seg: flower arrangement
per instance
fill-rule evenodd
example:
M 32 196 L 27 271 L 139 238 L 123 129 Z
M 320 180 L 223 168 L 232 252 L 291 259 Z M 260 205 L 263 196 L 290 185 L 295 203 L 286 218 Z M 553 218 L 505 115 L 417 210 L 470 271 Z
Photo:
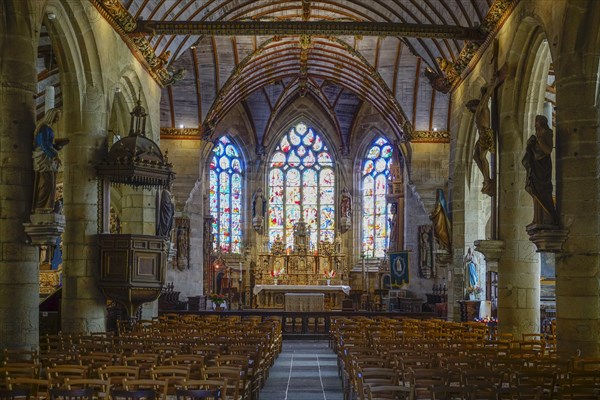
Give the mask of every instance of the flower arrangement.
M 325 270 L 324 275 L 326 279 L 331 279 L 335 277 L 336 273 L 336 271 L 334 270 L 329 270 L 331 271 Z
M 498 319 L 494 317 L 488 316 L 486 316 L 482 318 L 475 318 L 475 321 L 487 324 L 488 325 L 495 325 L 498 323 Z
M 281 268 L 279 269 L 275 269 L 271 271 L 271 276 L 276 279 L 278 278 L 283 274 L 284 270 L 285 269 Z
M 484 291 L 483 290 L 480 286 L 469 286 L 466 290 L 467 294 L 476 294 L 474 295 L 480 294 Z
M 226 296 L 222 294 L 211 293 L 208 297 L 215 305 L 219 306 L 225 302 L 226 300 Z

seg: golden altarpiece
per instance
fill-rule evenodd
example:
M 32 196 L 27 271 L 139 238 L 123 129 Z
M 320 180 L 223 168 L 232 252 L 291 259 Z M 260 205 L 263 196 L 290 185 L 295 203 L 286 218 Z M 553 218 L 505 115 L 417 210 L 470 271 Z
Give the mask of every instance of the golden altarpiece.
M 283 241 L 278 236 L 269 249 L 266 243 L 259 254 L 254 275 L 254 284 L 253 292 L 255 299 L 254 303 L 257 308 L 288 308 L 286 304 L 286 294 L 295 293 L 323 293 L 325 309 L 334 309 L 341 308 L 341 300 L 350 293 L 349 278 L 349 269 L 341 250 L 341 242 L 338 237 L 333 243 L 323 241 L 318 244 L 316 249 L 310 247 L 309 243 L 310 231 L 302 217 L 294 226 L 293 247 L 286 249 Z

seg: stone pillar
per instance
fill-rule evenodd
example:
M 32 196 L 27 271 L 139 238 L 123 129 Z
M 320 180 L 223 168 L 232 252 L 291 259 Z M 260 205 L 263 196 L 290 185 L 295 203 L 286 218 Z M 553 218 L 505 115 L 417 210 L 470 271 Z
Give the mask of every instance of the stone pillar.
M 569 78 L 557 80 L 557 99 L 561 98 L 561 102 L 557 107 L 556 155 L 557 161 L 557 204 L 562 227 L 568 229 L 569 233 L 562 250 L 556 257 L 557 348 L 560 356 L 570 357 L 578 353 L 583 357 L 600 357 L 600 270 L 600 243 L 598 239 L 598 226 L 600 222 L 598 207 L 600 188 L 597 173 L 600 150 L 598 144 L 598 107 L 595 103 L 596 74 L 588 79 L 569 75 L 572 59 L 576 61 L 581 55 L 574 55 L 565 60 L 564 72 Z M 598 70 L 597 58 L 590 55 L 590 59 L 595 59 L 594 69 Z
M 33 185 L 32 140 L 35 127 L 36 61 L 38 38 L 32 36 L 38 29 L 34 28 L 36 15 L 28 6 L 28 2 L 15 2 L 9 7 L 0 7 L 0 53 L 0 147 L 0 157 L 2 161 L 0 169 L 0 348 L 30 349 L 39 347 L 39 279 L 38 266 L 39 248 L 27 244 L 28 239 L 24 232 L 23 223 L 28 222 L 31 206 Z
M 78 86 L 71 82 L 63 85 L 65 104 L 63 111 L 64 129 L 70 142 L 64 149 L 64 210 L 66 222 L 64 242 L 63 288 L 61 318 L 61 327 L 64 332 L 92 332 L 105 331 L 106 301 L 97 286 L 98 265 L 99 261 L 97 235 L 99 231 L 99 181 L 95 180 L 96 172 L 94 167 L 100 160 L 105 134 L 106 115 L 102 106 L 105 98 L 98 93 L 86 95 L 82 111 L 76 104 L 69 104 L 68 99 L 76 99 L 80 97 L 78 93 L 68 93 L 72 90 L 78 91 Z M 64 73 L 63 78 L 69 79 L 69 75 Z
M 521 340 L 524 333 L 540 333 L 540 262 L 536 247 L 529 239 L 526 228 L 533 215 L 531 196 L 524 191 L 526 173 L 521 163 L 524 152 L 524 144 L 512 138 L 519 132 L 511 130 L 511 125 L 505 124 L 504 132 L 500 135 L 499 154 L 499 183 L 502 190 L 498 197 L 498 212 L 499 238 L 504 241 L 504 251 L 498 262 L 498 328 L 500 333 L 513 333 L 515 340 Z

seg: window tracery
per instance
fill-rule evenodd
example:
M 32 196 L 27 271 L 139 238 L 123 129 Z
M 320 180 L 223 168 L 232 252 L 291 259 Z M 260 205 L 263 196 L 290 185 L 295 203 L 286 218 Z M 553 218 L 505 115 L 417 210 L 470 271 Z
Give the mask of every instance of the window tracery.
M 379 137 L 373 143 L 366 153 L 362 169 L 362 199 L 363 203 L 362 218 L 362 249 L 367 256 L 378 257 L 384 257 L 388 245 L 390 226 L 392 214 L 386 199 L 387 186 L 392 160 L 393 151 L 390 142 L 383 137 Z
M 305 124 L 301 122 L 291 128 L 281 139 L 270 160 L 268 174 L 268 235 L 270 243 L 276 242 L 278 236 L 284 243 L 286 247 L 293 247 L 293 227 L 302 216 L 310 230 L 309 241 L 310 248 L 316 249 L 319 242 L 324 241 L 334 242 L 335 216 L 335 176 L 332 157 L 321 136 Z
M 213 155 L 209 169 L 209 204 L 210 212 L 213 218 L 212 231 L 214 238 L 213 248 L 225 253 L 240 253 L 240 246 L 242 233 L 241 222 L 243 165 L 240 154 L 235 145 L 226 135 L 219 139 L 213 150 Z

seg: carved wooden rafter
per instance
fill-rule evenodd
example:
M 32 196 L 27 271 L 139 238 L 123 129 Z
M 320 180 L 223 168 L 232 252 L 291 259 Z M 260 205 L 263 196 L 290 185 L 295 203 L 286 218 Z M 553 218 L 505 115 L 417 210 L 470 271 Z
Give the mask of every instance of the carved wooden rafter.
M 441 38 L 467 40 L 481 40 L 485 38 L 478 29 L 443 24 L 439 25 L 414 23 L 316 21 L 175 21 L 139 20 L 134 32 L 142 34 L 199 35 L 229 36 L 234 35 L 274 35 L 278 36 L 297 35 L 348 35 Z

